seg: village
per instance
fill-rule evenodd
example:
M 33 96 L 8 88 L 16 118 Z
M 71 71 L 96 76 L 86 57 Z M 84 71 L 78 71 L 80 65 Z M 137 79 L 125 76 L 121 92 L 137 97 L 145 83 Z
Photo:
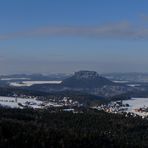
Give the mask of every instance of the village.
M 76 107 L 83 106 L 83 104 L 81 104 L 77 101 L 74 101 L 72 100 L 68 97 L 63 97 L 63 99 L 56 101 L 58 100 L 51 100 L 53 99 L 45 100 L 41 100 L 41 98 L 40 97 L 30 96 L 22 95 L 20 96 L 15 95 L 11 96 L 0 96 L 0 105 L 1 107 L 10 108 L 18 108 L 22 109 L 25 108 L 42 109 L 46 109 L 52 107 Z
M 137 116 L 141 116 L 143 118 L 147 118 L 148 116 L 148 107 L 145 105 L 144 104 L 140 106 L 141 105 L 135 106 L 133 105 L 135 104 L 131 104 L 132 100 L 132 98 L 128 104 L 128 101 L 126 100 L 116 101 L 108 103 L 109 104 L 103 104 L 92 108 L 98 109 L 96 110 L 101 110 L 109 113 L 120 114 L 126 114 L 127 117 L 127 114 L 135 117 Z M 143 99 L 147 99 L 145 98 L 141 98 L 141 100 Z

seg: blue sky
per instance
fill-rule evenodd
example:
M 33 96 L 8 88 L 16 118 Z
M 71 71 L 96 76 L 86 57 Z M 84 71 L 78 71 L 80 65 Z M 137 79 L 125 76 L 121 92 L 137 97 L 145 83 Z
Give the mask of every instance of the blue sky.
M 0 74 L 25 73 L 54 73 L 58 72 L 63 73 L 70 73 L 79 70 L 85 69 L 98 71 L 99 73 L 114 72 L 148 72 L 147 66 L 148 60 L 147 56 L 148 54 L 148 8 L 148 1 L 146 0 L 101 0 L 25 0 L 0 0 L 0 64 L 1 70 Z

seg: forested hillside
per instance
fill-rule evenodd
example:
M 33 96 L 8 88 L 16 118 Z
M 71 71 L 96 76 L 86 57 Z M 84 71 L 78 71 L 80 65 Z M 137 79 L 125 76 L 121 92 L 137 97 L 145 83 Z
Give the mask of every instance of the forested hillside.
M 139 117 L 134 118 L 129 116 L 128 118 L 123 115 L 110 114 L 93 110 L 84 109 L 82 113 L 75 114 L 68 112 L 61 112 L 54 110 L 37 110 L 39 111 L 32 110 L 4 109 L 0 109 L 0 147 L 3 148 L 28 148 L 75 148 L 96 148 L 101 147 L 105 148 L 115 147 L 119 148 L 132 147 L 148 147 L 148 121 L 144 120 Z

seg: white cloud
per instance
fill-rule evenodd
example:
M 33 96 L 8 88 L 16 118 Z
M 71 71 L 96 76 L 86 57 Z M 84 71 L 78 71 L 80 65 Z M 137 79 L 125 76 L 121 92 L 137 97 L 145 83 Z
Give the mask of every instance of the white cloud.
M 123 21 L 121 22 L 105 24 L 100 26 L 93 26 L 89 27 L 83 26 L 77 27 L 79 26 L 73 26 L 67 27 L 69 26 L 61 27 L 52 27 L 52 26 L 37 28 L 33 30 L 28 30 L 20 32 L 15 32 L 13 33 L 0 35 L 0 40 L 9 40 L 18 38 L 31 37 L 31 38 L 38 37 L 51 37 L 56 36 L 61 37 L 65 36 L 72 37 L 74 36 L 79 37 L 90 37 L 101 38 L 120 39 L 148 39 L 148 28 L 144 27 L 138 27 L 134 25 L 133 25 L 127 21 Z

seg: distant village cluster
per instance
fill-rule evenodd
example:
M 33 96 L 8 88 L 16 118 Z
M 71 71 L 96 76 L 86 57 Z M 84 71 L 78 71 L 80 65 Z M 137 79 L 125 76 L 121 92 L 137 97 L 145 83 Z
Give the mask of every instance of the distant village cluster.
M 122 99 L 121 101 L 117 101 L 108 103 L 109 104 L 104 104 L 94 107 L 95 109 L 104 111 L 109 113 L 113 113 L 117 114 L 117 113 L 121 114 L 125 114 L 125 113 L 129 114 L 133 116 L 137 116 L 137 115 L 142 117 L 144 118 L 148 117 L 148 107 L 144 106 L 139 108 L 131 109 L 130 111 L 129 107 L 130 109 L 130 105 L 126 103 L 123 103 Z
M 103 104 L 99 106 L 95 107 L 96 109 L 106 111 L 104 112 L 115 113 L 121 113 L 127 111 L 129 106 L 128 104 L 123 104 L 122 101 L 118 101 L 116 102 L 112 102 L 108 104 Z
M 23 95 L 19 95 L 13 94 L 15 95 L 4 97 L 5 96 L 0 96 L 0 105 L 1 107 L 14 108 L 25 108 L 42 109 L 46 109 L 54 107 L 56 108 L 60 107 L 64 107 L 66 108 L 62 111 L 68 111 L 75 112 L 74 107 L 82 107 L 85 105 L 76 101 L 73 100 L 69 97 L 63 97 L 59 99 L 48 98 L 48 100 L 44 97 L 40 96 L 42 97 Z M 144 117 L 142 118 L 148 117 L 148 107 L 146 106 L 134 108 L 131 108 L 131 105 L 121 100 L 122 101 L 114 101 L 104 104 L 102 104 L 91 108 L 96 109 L 102 111 L 109 112 L 107 113 L 122 114 L 126 114 L 136 117 L 134 116 L 139 116 Z
M 44 101 L 41 100 L 41 97 L 29 96 L 23 95 L 17 96 L 16 94 L 14 95 L 10 97 L 10 96 L 8 97 L 0 96 L 0 105 L 1 107 L 14 108 L 27 108 L 40 109 L 44 109 L 52 107 L 79 107 L 84 105 L 82 103 L 81 105 L 78 101 L 74 101 L 68 97 L 62 97 L 64 98 L 59 100 L 51 99 Z

